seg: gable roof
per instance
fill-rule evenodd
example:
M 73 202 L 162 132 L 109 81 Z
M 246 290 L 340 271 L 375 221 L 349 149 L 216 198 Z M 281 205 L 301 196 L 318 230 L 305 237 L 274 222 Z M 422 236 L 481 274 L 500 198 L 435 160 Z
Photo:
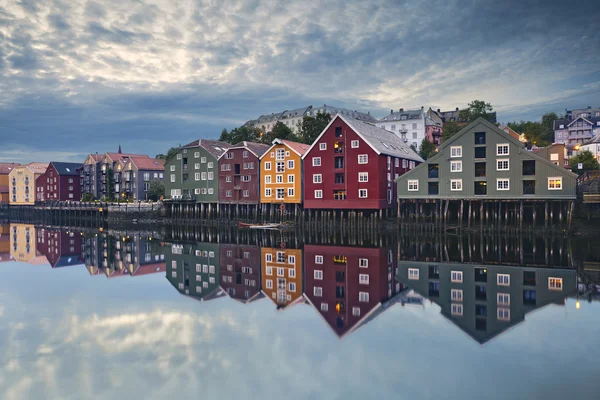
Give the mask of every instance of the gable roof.
M 14 163 L 0 163 L 0 174 L 8 174 L 16 167 L 20 166 L 22 164 Z
M 181 149 L 198 147 L 202 147 L 204 149 L 216 158 L 219 158 L 225 151 L 233 146 L 229 143 L 213 140 L 204 139 L 200 139 L 192 142 L 184 146 L 183 145 Z
M 274 139 L 271 146 L 258 158 L 261 159 L 274 147 L 279 144 L 284 145 L 300 157 L 302 158 L 310 148 L 310 146 L 306 144 L 301 143 L 288 140 L 278 139 Z
M 346 119 L 343 115 L 337 114 L 324 129 L 319 136 L 313 143 L 303 158 L 308 154 L 338 117 L 343 121 L 366 143 L 379 155 L 387 155 L 420 162 L 424 161 L 416 152 L 401 139 L 392 132 L 386 130 L 366 122 L 350 118 Z
M 60 176 L 74 176 L 79 175 L 78 171 L 77 171 L 81 166 L 81 164 L 77 163 L 54 162 L 50 163 L 53 165 L 57 172 Z
M 508 134 L 513 137 L 517 139 L 519 139 L 521 135 L 508 126 L 504 125 L 501 129 Z
M 423 118 L 424 114 L 424 109 L 408 110 L 403 110 L 403 109 L 396 112 L 393 110 L 390 111 L 392 112 L 385 117 L 377 121 L 378 123 L 387 122 L 399 121 L 404 120 L 402 121 L 408 120 L 419 119 Z M 404 119 L 401 118 L 404 117 Z
M 47 169 L 49 165 L 49 163 L 32 162 L 24 166 L 27 168 L 32 172 L 35 174 L 44 174 Z
M 251 142 L 247 141 L 243 141 L 236 144 L 231 147 L 224 152 L 219 158 L 223 157 L 228 150 L 239 149 L 246 149 L 258 158 L 259 158 L 269 150 L 270 146 L 266 144 Z
M 146 157 L 132 157 L 129 159 L 133 165 L 135 165 L 138 170 L 164 171 L 164 166 L 165 160 Z
M 148 156 L 143 154 L 133 154 L 113 153 L 105 153 L 104 157 L 101 159 L 108 157 L 111 161 L 115 162 L 126 158 L 137 157 L 143 157 L 148 158 Z

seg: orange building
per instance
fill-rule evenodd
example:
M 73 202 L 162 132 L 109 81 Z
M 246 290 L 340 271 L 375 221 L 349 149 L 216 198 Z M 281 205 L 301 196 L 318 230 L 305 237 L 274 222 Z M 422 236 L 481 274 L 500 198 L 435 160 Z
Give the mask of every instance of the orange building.
M 272 146 L 261 157 L 261 171 L 260 175 L 261 183 L 261 203 L 270 203 L 281 204 L 285 203 L 298 204 L 302 203 L 303 188 L 302 187 L 302 156 L 311 146 L 287 140 L 275 139 Z
M 302 294 L 303 293 L 302 266 L 302 251 L 297 249 L 282 249 L 263 247 L 261 250 L 261 273 L 262 291 L 264 295 L 270 299 L 276 304 L 278 309 L 283 309 L 287 307 L 304 301 Z
M 37 188 L 36 181 L 39 176 L 45 173 L 48 167 L 49 163 L 44 163 L 35 162 L 20 166 L 16 166 L 9 174 L 9 200 L 10 204 L 19 205 L 34 205 L 36 200 L 36 194 Z
M 20 164 L 10 163 L 0 163 L 0 203 L 9 203 L 9 174 L 15 167 L 20 166 Z

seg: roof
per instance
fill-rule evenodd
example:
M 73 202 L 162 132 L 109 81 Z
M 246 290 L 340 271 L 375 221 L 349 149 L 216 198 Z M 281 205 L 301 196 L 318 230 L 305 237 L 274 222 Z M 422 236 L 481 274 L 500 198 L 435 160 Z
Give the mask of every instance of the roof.
M 138 157 L 143 157 L 148 158 L 148 156 L 143 154 L 134 154 L 114 153 L 106 153 L 105 152 L 104 157 L 108 157 L 114 162 L 125 158 Z
M 183 148 L 188 148 L 201 147 L 207 151 L 216 158 L 220 157 L 226 150 L 234 146 L 228 143 L 214 140 L 203 139 L 199 139 L 192 142 L 182 147 Z
M 266 144 L 252 142 L 244 141 L 234 145 L 234 146 L 229 149 L 240 149 L 244 148 L 253 153 L 255 156 L 259 158 L 269 150 L 270 146 Z
M 9 191 L 9 186 L 7 185 L 0 185 L 0 193 L 8 193 Z
M 82 262 L 78 256 L 76 255 L 64 255 L 66 256 L 61 256 L 52 266 L 52 268 L 57 268 L 76 265 L 82 264 Z
M 24 166 L 26 167 L 34 173 L 39 173 L 44 174 L 47 169 L 49 165 L 49 163 L 32 162 Z
M 519 139 L 521 135 L 508 126 L 504 126 L 500 128 L 513 137 L 517 139 Z
M 332 115 L 339 114 L 361 120 L 371 122 L 376 122 L 376 119 L 368 113 L 364 113 L 358 111 L 324 104 L 323 106 L 310 106 L 274 113 L 262 115 L 257 119 L 248 121 L 243 126 L 254 125 L 261 125 L 268 123 L 276 122 L 282 119 L 310 116 L 314 116 L 319 112 Z
M 130 276 L 138 276 L 152 274 L 159 272 L 165 272 L 166 270 L 166 265 L 165 261 L 160 263 L 155 263 L 139 265 L 133 272 Z
M 423 109 L 409 110 L 404 110 L 402 109 L 397 112 L 391 111 L 389 115 L 377 121 L 379 123 L 383 122 L 387 122 L 394 121 L 419 119 L 423 118 L 424 111 Z
M 350 118 L 347 119 L 338 114 L 331 121 L 315 141 L 311 147 L 312 148 L 336 119 L 340 118 L 374 150 L 379 154 L 402 158 L 419 162 L 425 161 L 409 146 L 400 138 L 391 132 L 366 122 Z
M 132 163 L 136 166 L 138 170 L 147 170 L 160 171 L 164 171 L 164 166 L 165 160 L 146 157 L 131 157 L 130 159 Z
M 73 176 L 78 175 L 77 169 L 81 167 L 82 164 L 78 163 L 53 162 L 51 164 L 53 165 L 57 172 L 60 176 Z
M 0 163 L 0 174 L 8 174 L 16 167 L 21 165 L 17 163 L 16 163 Z
M 281 144 L 282 144 L 288 147 L 301 157 L 309 150 L 310 146 L 310 145 L 283 139 L 275 139 L 274 143 L 276 141 L 277 141 Z

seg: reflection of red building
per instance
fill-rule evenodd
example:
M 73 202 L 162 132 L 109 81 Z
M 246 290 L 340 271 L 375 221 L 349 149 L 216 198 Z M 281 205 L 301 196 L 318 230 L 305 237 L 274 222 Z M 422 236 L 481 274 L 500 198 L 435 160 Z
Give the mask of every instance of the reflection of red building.
M 248 303 L 263 297 L 260 291 L 261 286 L 260 281 L 261 252 L 259 247 L 246 245 L 224 244 L 219 245 L 220 267 L 220 286 L 230 297 L 244 303 Z
M 36 247 L 38 252 L 45 255 L 52 268 L 62 267 L 80 264 L 84 264 L 81 258 L 81 235 L 77 233 L 50 229 L 38 228 L 37 233 L 37 242 Z
M 386 309 L 386 302 L 401 290 L 403 286 L 395 280 L 396 270 L 396 256 L 393 248 L 364 248 L 333 246 L 304 245 L 305 272 L 305 296 L 337 334 L 341 337 L 357 329 L 372 319 L 379 313 Z

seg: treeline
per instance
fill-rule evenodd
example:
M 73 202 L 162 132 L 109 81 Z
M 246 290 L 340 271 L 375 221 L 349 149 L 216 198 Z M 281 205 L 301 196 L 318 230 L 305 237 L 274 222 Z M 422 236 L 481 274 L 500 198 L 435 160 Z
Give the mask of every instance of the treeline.
M 554 142 L 554 121 L 558 119 L 563 119 L 567 116 L 558 116 L 555 112 L 550 112 L 543 115 L 541 122 L 531 121 L 510 122 L 506 125 L 519 134 L 524 133 L 527 140 L 530 144 L 540 147 L 546 146 Z

